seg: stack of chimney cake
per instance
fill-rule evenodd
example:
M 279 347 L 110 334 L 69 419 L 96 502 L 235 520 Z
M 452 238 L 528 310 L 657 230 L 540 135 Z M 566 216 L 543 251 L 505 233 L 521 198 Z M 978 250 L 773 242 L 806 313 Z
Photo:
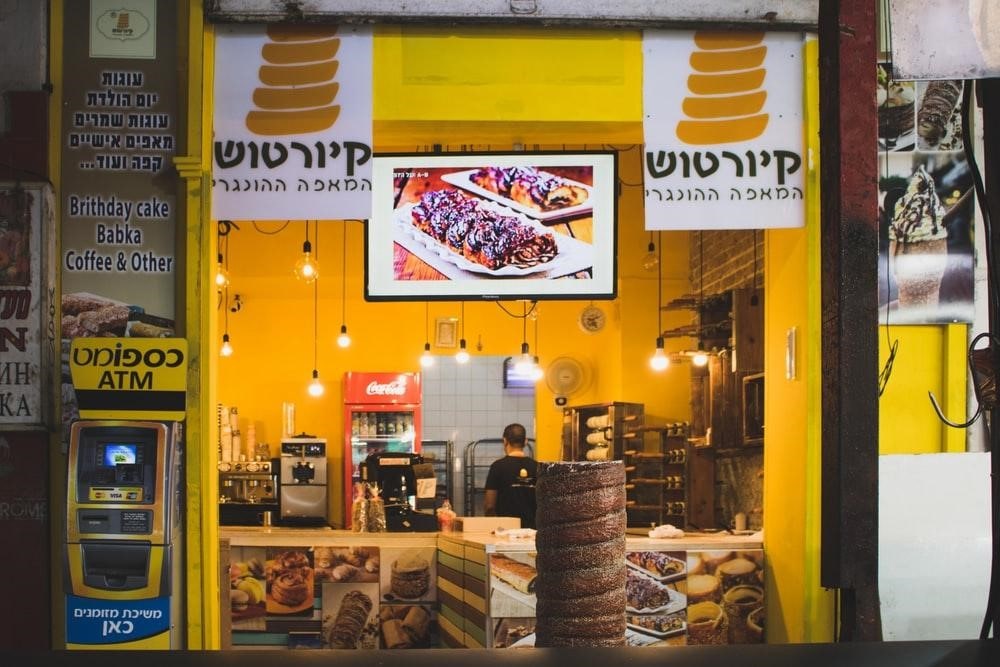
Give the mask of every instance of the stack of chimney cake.
M 586 646 L 591 647 L 624 646 L 626 625 L 625 496 L 625 470 L 622 461 L 588 461 L 584 462 L 539 462 L 537 479 L 536 548 L 537 579 L 536 584 L 536 647 Z

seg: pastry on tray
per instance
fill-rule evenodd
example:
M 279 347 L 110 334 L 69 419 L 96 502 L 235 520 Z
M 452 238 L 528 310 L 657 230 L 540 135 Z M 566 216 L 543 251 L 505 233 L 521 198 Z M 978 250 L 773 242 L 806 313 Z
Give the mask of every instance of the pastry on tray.
M 371 598 L 363 592 L 356 590 L 350 590 L 343 596 L 340 607 L 335 618 L 326 635 L 327 643 L 331 648 L 342 649 L 356 649 L 373 604 Z
M 477 170 L 470 175 L 470 180 L 479 187 L 509 199 L 529 208 L 542 211 L 550 211 L 580 205 L 588 199 L 589 194 L 586 188 L 545 172 L 526 166 L 486 167 Z
M 480 200 L 468 197 L 456 190 L 436 190 L 425 193 L 412 209 L 411 222 L 419 230 L 468 260 L 492 270 L 510 266 L 528 268 L 554 259 L 559 252 L 553 233 L 539 231 L 516 216 L 502 214 L 490 207 L 484 206 Z
M 516 590 L 526 594 L 533 593 L 537 576 L 536 568 L 532 566 L 515 560 L 503 555 L 492 555 L 490 561 L 491 573 L 498 579 L 508 584 Z

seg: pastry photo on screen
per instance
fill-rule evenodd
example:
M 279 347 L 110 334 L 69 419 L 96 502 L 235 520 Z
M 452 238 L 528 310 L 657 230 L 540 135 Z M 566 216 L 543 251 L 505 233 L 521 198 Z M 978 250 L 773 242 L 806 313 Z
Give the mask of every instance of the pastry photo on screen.
M 468 153 L 389 155 L 376 156 L 373 177 L 373 214 L 366 227 L 366 299 L 370 301 L 453 299 L 480 299 L 611 298 L 615 295 L 616 249 L 616 165 L 613 153 Z

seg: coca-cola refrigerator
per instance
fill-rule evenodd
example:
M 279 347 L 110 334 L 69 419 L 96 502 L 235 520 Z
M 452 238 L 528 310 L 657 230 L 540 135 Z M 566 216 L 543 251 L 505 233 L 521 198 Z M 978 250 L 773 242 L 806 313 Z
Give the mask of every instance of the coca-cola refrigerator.
M 419 373 L 394 373 L 346 372 L 344 380 L 345 449 L 344 454 L 344 527 L 349 528 L 351 524 L 351 510 L 355 483 L 360 482 L 360 465 L 370 454 L 385 452 L 420 452 L 421 412 L 420 408 L 421 388 Z

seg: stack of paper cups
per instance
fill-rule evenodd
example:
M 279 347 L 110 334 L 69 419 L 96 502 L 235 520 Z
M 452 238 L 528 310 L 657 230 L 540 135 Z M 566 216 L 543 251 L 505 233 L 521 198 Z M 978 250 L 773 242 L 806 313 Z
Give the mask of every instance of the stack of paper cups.
M 282 405 L 282 428 L 283 438 L 289 438 L 294 436 L 295 432 L 295 408 L 294 403 L 288 402 L 284 402 Z

